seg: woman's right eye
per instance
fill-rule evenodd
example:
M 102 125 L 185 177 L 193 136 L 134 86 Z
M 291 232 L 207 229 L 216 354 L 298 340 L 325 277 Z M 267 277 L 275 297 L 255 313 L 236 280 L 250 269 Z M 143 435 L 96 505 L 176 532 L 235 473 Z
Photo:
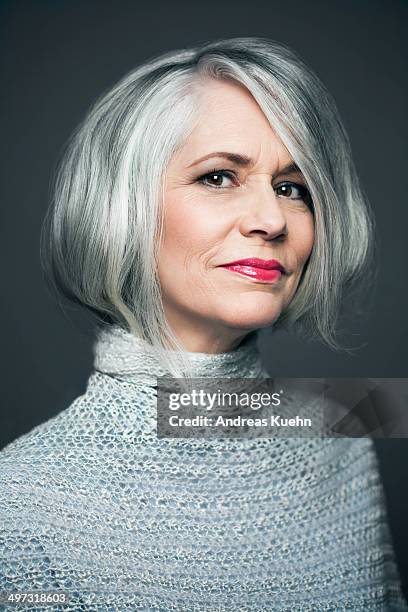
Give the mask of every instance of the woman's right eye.
M 215 169 L 209 173 L 207 173 L 198 178 L 198 182 L 206 186 L 217 189 L 225 189 L 229 187 L 229 185 L 222 184 L 225 182 L 224 179 L 232 180 L 236 178 L 234 174 L 228 170 L 218 169 L 220 170 Z

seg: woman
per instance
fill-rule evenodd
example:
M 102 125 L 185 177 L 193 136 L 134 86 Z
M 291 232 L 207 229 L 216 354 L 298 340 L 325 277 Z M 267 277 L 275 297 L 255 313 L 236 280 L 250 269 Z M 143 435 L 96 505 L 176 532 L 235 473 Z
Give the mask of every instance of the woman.
M 348 141 L 332 100 L 315 75 L 288 49 L 265 38 L 237 38 L 161 55 L 132 72 L 101 98 L 71 140 L 57 177 L 55 198 L 43 232 L 43 257 L 50 280 L 59 292 L 95 313 L 99 325 L 94 366 L 86 392 L 64 411 L 7 446 L 1 454 L 2 591 L 64 592 L 71 600 L 54 604 L 57 610 L 407 610 L 400 588 L 377 463 L 371 439 L 299 438 L 216 439 L 158 438 L 156 431 L 156 377 L 266 378 L 256 345 L 258 329 L 283 326 L 310 331 L 335 348 L 335 320 L 343 288 L 357 278 L 371 256 L 372 222 L 353 167 Z

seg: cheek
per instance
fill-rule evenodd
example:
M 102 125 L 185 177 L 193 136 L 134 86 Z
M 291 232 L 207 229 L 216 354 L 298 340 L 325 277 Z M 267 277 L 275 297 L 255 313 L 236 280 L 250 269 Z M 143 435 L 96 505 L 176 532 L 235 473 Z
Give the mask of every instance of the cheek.
M 158 274 L 162 288 L 167 296 L 177 295 L 179 299 L 191 299 L 191 295 L 200 293 L 200 288 L 205 291 L 206 274 L 208 263 L 219 243 L 223 241 L 223 235 L 219 215 L 212 212 L 207 206 L 205 210 L 198 200 L 180 192 L 175 192 L 166 196 L 166 203 L 164 215 L 163 241 L 159 251 L 158 264 Z
M 204 206 L 197 197 L 192 197 L 188 195 L 176 192 L 167 196 L 164 217 L 164 237 L 159 256 L 159 261 L 163 256 L 172 261 L 173 265 L 186 264 L 193 266 L 203 263 L 217 244 L 222 241 L 224 233 L 220 217 L 216 210 L 212 210 Z
M 303 267 L 310 255 L 313 247 L 315 234 L 314 222 L 314 218 L 311 212 L 309 212 L 301 218 L 296 218 L 293 220 L 290 234 L 292 238 L 292 247 L 299 266 Z

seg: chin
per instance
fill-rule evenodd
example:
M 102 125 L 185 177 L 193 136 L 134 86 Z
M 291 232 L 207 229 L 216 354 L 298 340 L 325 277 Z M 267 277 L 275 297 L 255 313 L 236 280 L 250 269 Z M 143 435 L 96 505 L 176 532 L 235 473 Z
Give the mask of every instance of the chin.
M 242 305 L 238 308 L 234 308 L 234 310 L 224 314 L 223 320 L 227 326 L 245 330 L 253 330 L 270 326 L 278 319 L 281 313 L 281 308 L 262 307 L 262 304 L 248 306 Z

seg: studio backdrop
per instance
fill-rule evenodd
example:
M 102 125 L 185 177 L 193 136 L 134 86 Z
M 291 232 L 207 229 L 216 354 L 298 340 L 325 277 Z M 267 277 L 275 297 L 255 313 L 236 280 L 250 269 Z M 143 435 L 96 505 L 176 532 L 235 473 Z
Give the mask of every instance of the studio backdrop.
M 406 117 L 407 90 L 406 35 L 408 4 L 402 0 L 340 1 L 269 0 L 252 3 L 228 0 L 221 2 L 145 2 L 88 0 L 23 2 L 19 0 L 0 3 L 0 45 L 2 96 L 1 179 L 2 342 L 1 447 L 64 409 L 83 391 L 92 365 L 92 319 L 79 309 L 57 304 L 48 293 L 43 276 L 39 253 L 40 230 L 50 201 L 52 177 L 68 138 L 95 100 L 131 69 L 157 54 L 221 38 L 253 36 L 265 37 L 290 46 L 314 70 L 332 94 L 349 135 L 356 166 L 364 192 L 375 215 L 376 271 L 361 303 L 353 293 L 346 298 L 340 323 L 339 342 L 348 349 L 335 351 L 317 342 L 307 341 L 282 331 L 261 335 L 260 348 L 269 371 L 280 377 L 381 378 L 408 378 L 408 289 L 406 281 L 408 211 L 406 181 L 407 150 Z M 408 442 L 403 438 L 377 439 L 376 443 L 403 588 L 408 594 L 408 482 L 407 478 Z

